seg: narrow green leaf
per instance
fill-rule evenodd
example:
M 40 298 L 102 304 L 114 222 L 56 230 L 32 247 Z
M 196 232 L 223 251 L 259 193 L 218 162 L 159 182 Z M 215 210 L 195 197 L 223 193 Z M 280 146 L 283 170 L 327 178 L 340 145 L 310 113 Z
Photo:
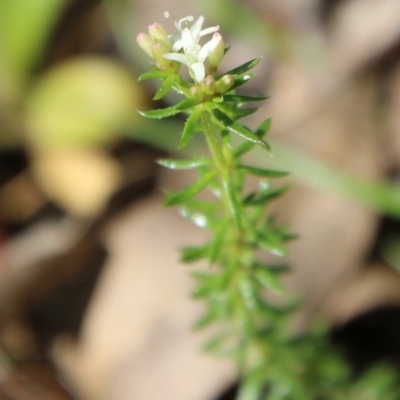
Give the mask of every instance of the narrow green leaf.
M 217 231 L 216 231 L 212 242 L 210 246 L 209 247 L 209 262 L 212 266 L 217 260 L 220 253 L 221 249 L 223 246 L 224 240 L 226 236 L 227 229 L 229 225 L 229 221 L 228 219 L 226 220 L 221 222 L 218 227 Z
M 218 109 L 214 109 L 213 114 L 218 121 L 230 131 L 240 136 L 249 141 L 262 146 L 269 150 L 268 144 L 263 141 L 256 135 L 252 132 L 243 126 L 235 122 Z
M 258 194 L 258 192 L 252 192 L 250 193 L 244 198 L 242 202 L 247 205 L 248 204 L 256 198 Z
M 260 284 L 264 287 L 268 289 L 277 294 L 282 294 L 284 290 L 284 287 L 282 283 L 278 278 L 271 270 L 265 269 L 257 269 L 255 273 L 255 277 Z
M 217 80 L 223 76 L 224 75 L 240 75 L 255 67 L 259 62 L 261 58 L 260 57 L 255 59 L 254 59 L 247 62 L 219 76 L 215 78 Z
M 225 94 L 223 95 L 224 101 L 230 102 L 241 103 L 256 102 L 260 102 L 265 100 L 269 98 L 264 96 L 256 97 L 243 95 L 229 94 Z
M 197 261 L 203 258 L 206 258 L 208 254 L 208 250 L 206 246 L 198 247 L 192 246 L 190 247 L 185 247 L 181 249 L 181 261 L 185 263 L 189 263 Z
M 237 400 L 260 400 L 260 396 L 262 392 L 264 384 L 265 378 L 265 371 L 262 371 L 262 375 L 258 370 L 256 374 L 253 371 L 249 374 L 248 374 L 244 381 L 241 385 L 237 396 Z
M 279 197 L 285 193 L 288 189 L 289 187 L 290 186 L 287 185 L 283 186 L 278 189 L 269 191 L 262 194 L 256 197 L 257 196 L 247 196 L 243 201 L 244 204 L 250 206 L 255 206 L 267 203 L 268 202 Z
M 257 262 L 256 261 L 253 265 L 254 268 L 259 269 L 265 269 L 269 270 L 276 275 L 290 272 L 290 269 L 288 265 L 286 264 L 264 264 Z
M 232 103 L 218 103 L 217 106 L 224 114 L 234 121 L 236 121 L 240 119 L 250 115 L 254 113 L 259 109 L 255 107 L 249 108 L 239 108 L 236 104 Z
M 282 243 L 282 241 L 278 238 L 274 236 L 270 235 L 267 236 L 259 239 L 259 242 L 260 246 L 272 254 L 279 257 L 285 257 L 289 255 L 289 251 L 288 250 Z
M 237 159 L 242 155 L 247 152 L 251 150 L 254 146 L 254 143 L 249 142 L 245 142 L 235 149 L 234 153 L 234 157 Z M 262 123 L 256 131 L 255 134 L 261 139 L 266 134 L 267 134 L 271 126 L 271 119 L 269 118 Z
M 255 133 L 258 137 L 262 138 L 269 132 L 272 122 L 271 118 L 268 118 L 262 122 L 258 128 Z
M 197 299 L 208 298 L 212 295 L 213 289 L 209 284 L 203 284 L 203 285 L 196 287 L 192 293 L 192 298 Z
M 200 329 L 211 324 L 212 322 L 216 320 L 216 315 L 215 317 L 214 313 L 208 312 L 195 323 L 194 328 L 196 330 Z
M 230 92 L 252 80 L 256 75 L 255 73 L 249 73 L 251 74 L 246 74 L 238 76 L 235 77 L 233 86 L 229 89 L 229 93 Z
M 236 148 L 233 153 L 234 158 L 237 159 L 244 154 L 252 149 L 255 145 L 254 143 L 247 141 L 246 141 Z
M 185 147 L 189 142 L 192 138 L 196 128 L 201 112 L 200 108 L 196 108 L 188 118 L 185 124 L 182 136 L 180 142 L 177 149 L 181 149 Z
M 155 94 L 155 95 L 153 98 L 153 100 L 158 100 L 162 98 L 169 92 L 172 87 L 174 83 L 175 77 L 174 75 L 170 75 L 165 79 L 160 87 Z
M 145 117 L 152 119 L 159 119 L 168 117 L 190 109 L 198 105 L 198 101 L 196 99 L 192 99 L 188 98 L 181 101 L 181 102 L 174 106 L 163 109 L 156 110 L 142 111 L 138 110 L 139 114 Z
M 12 74 L 12 77 L 5 87 L 11 92 L 21 90 L 11 86 L 18 82 L 19 85 L 23 86 L 25 77 L 30 73 L 33 67 L 38 66 L 42 62 L 43 52 L 49 45 L 55 29 L 59 22 L 63 14 L 67 10 L 69 3 L 64 0 L 50 0 L 32 1 L 28 0 L 8 1 L 0 1 L 0 32 L 1 64 L 1 80 L 7 80 L 8 74 Z M 12 94 L 3 92 L 4 88 L 1 95 L 9 96 Z
M 197 157 L 199 158 L 185 159 L 161 159 L 157 160 L 158 164 L 172 170 L 185 170 L 197 168 L 197 167 L 209 164 L 211 159 L 203 157 Z
M 250 107 L 248 108 L 240 108 L 236 110 L 235 111 L 235 115 L 233 119 L 235 120 L 235 121 L 253 114 L 257 111 L 258 111 L 258 108 L 254 107 Z
M 226 177 L 223 181 L 223 184 L 225 189 L 228 194 L 229 206 L 234 219 L 234 222 L 237 229 L 241 229 L 240 228 L 242 224 L 242 217 L 241 206 L 237 198 L 236 193 L 236 189 L 231 180 L 230 177 Z
M 167 73 L 157 70 L 153 70 L 155 71 L 150 71 L 146 72 L 139 76 L 138 81 L 141 81 L 151 79 L 164 79 L 168 77 L 169 76 Z
M 199 271 L 192 271 L 190 274 L 195 280 L 201 284 L 206 284 L 210 285 L 211 283 L 217 276 L 214 274 L 207 273 Z
M 218 172 L 213 170 L 214 171 L 210 171 L 200 178 L 199 180 L 180 192 L 174 193 L 169 194 L 164 201 L 164 206 L 170 206 L 180 204 L 184 202 L 184 201 L 193 197 L 204 189 L 208 184 L 212 180 L 216 177 Z
M 267 177 L 271 178 L 278 177 L 283 177 L 288 175 L 288 172 L 284 171 L 263 169 L 255 167 L 243 165 L 239 165 L 237 168 L 240 170 L 252 175 L 263 177 Z
M 251 310 L 255 308 L 256 302 L 256 297 L 254 292 L 254 288 L 252 283 L 250 279 L 244 278 L 246 279 L 242 279 L 239 283 L 239 290 L 242 298 L 246 307 L 246 308 Z
M 203 351 L 208 352 L 214 352 L 220 348 L 227 340 L 232 334 L 232 332 L 227 330 L 220 333 L 216 335 L 207 342 L 206 343 L 203 347 Z
M 190 199 L 185 202 L 185 206 L 188 207 L 193 210 L 204 212 L 210 214 L 218 211 L 221 210 L 221 204 L 218 202 L 214 202 L 195 199 Z

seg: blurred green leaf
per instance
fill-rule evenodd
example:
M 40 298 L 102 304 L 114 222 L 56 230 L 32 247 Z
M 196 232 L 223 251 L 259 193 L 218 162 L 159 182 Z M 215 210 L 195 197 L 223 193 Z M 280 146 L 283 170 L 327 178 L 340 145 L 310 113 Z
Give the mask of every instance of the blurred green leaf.
M 213 114 L 220 123 L 224 126 L 231 132 L 236 134 L 249 141 L 260 145 L 268 150 L 269 150 L 269 146 L 256 135 L 252 132 L 243 126 L 237 123 L 232 120 L 221 111 L 217 109 L 213 109 Z
M 264 287 L 270 290 L 279 295 L 283 294 L 284 288 L 283 284 L 282 283 L 276 275 L 276 274 L 269 269 L 262 268 L 258 268 L 255 273 L 255 277 L 260 284 Z
M 208 254 L 208 248 L 205 246 L 199 247 L 193 246 L 189 246 L 181 249 L 181 261 L 185 263 L 189 263 L 197 261 L 203 258 L 206 258 Z
M 236 190 L 235 186 L 229 176 L 227 179 L 224 179 L 223 183 L 225 186 L 225 191 L 227 192 L 228 196 L 229 203 L 229 207 L 234 218 L 234 222 L 237 229 L 240 229 L 242 222 L 242 218 L 243 216 L 241 207 L 236 195 Z
M 184 111 L 188 110 L 194 107 L 200 103 L 192 98 L 188 98 L 183 100 L 179 103 L 177 105 L 162 109 L 156 110 L 142 111 L 138 110 L 139 114 L 147 118 L 156 119 L 160 119 L 172 116 Z
M 245 153 L 249 151 L 254 147 L 254 143 L 250 142 L 245 142 L 238 146 L 234 151 L 234 156 L 236 159 L 238 158 Z M 263 138 L 264 135 L 267 134 L 271 126 L 271 120 L 270 118 L 263 121 L 263 122 L 255 132 L 255 135 L 259 137 L 259 138 Z
M 159 71 L 160 70 L 156 70 L 154 71 L 150 71 L 146 72 L 139 76 L 138 81 L 140 81 L 152 79 L 161 79 L 163 80 L 170 76 L 170 75 L 165 72 Z
M 163 204 L 166 206 L 171 206 L 183 203 L 186 200 L 190 199 L 203 190 L 209 183 L 212 180 L 217 176 L 218 172 L 213 170 L 208 172 L 197 181 L 180 192 L 168 194 Z
M 210 163 L 210 159 L 209 158 L 201 157 L 196 157 L 198 158 L 186 159 L 161 159 L 157 161 L 158 164 L 163 166 L 169 169 L 178 170 L 182 170 L 193 169 L 203 165 L 206 165 Z
M 173 75 L 169 75 L 162 83 L 162 84 L 155 94 L 155 95 L 153 98 L 153 100 L 159 100 L 162 98 L 169 92 L 173 85 L 175 81 L 175 77 Z
M 269 97 L 260 96 L 262 97 L 248 96 L 244 95 L 228 94 L 224 94 L 223 97 L 224 101 L 231 102 L 240 103 L 259 102 L 266 100 Z
M 306 182 L 315 186 L 321 189 L 346 196 L 374 209 L 395 217 L 400 219 L 400 185 L 391 183 L 383 180 L 376 180 L 368 179 L 340 169 L 317 159 L 298 150 L 294 150 L 288 146 L 275 141 L 273 145 L 274 147 L 274 163 L 291 173 L 301 178 Z M 265 158 L 263 152 L 259 152 L 254 154 L 260 161 L 265 163 Z
M 245 63 L 222 74 L 215 78 L 217 80 L 220 78 L 224 75 L 240 75 L 245 73 L 249 70 L 253 68 L 260 62 L 260 58 L 256 58 Z
M 136 82 L 132 78 L 129 72 L 118 63 L 105 58 L 95 57 L 81 58 L 60 64 L 42 77 L 33 88 L 27 100 L 27 129 L 30 135 L 30 140 L 35 147 L 44 147 L 90 145 L 106 142 L 115 139 L 115 133 L 127 124 L 132 116 L 132 109 L 140 105 L 142 97 Z
M 239 165 L 237 168 L 242 171 L 252 175 L 263 177 L 267 177 L 271 178 L 278 177 L 283 177 L 288 175 L 288 172 L 275 170 L 263 169 L 255 167 L 244 165 Z
M 282 244 L 282 240 L 279 237 L 269 234 L 259 239 L 259 243 L 261 246 L 263 248 L 272 254 L 277 256 L 280 257 L 285 257 L 289 255 L 289 252 L 287 248 Z
M 26 0 L 1 0 L 0 5 L 0 56 L 9 71 L 20 79 L 23 79 L 25 75 L 38 61 L 41 56 L 49 37 L 49 35 L 56 21 L 66 4 L 66 0 L 42 0 L 38 1 Z
M 201 109 L 199 108 L 195 108 L 185 123 L 183 133 L 180 142 L 177 149 L 181 149 L 185 147 L 189 143 L 192 138 L 196 128 L 201 113 Z
M 247 83 L 255 77 L 257 75 L 254 73 L 250 73 L 248 74 L 240 75 L 235 77 L 233 86 L 229 89 L 229 92 L 231 92 L 237 88 Z
M 224 221 L 219 221 L 219 225 L 210 246 L 209 247 L 209 263 L 212 265 L 216 262 L 220 254 L 224 241 L 229 224 L 229 219 L 228 219 Z
M 255 206 L 264 204 L 283 195 L 288 189 L 289 187 L 290 186 L 286 185 L 275 190 L 271 190 L 267 191 L 256 197 L 254 196 L 249 197 L 244 199 L 243 203 L 250 206 Z

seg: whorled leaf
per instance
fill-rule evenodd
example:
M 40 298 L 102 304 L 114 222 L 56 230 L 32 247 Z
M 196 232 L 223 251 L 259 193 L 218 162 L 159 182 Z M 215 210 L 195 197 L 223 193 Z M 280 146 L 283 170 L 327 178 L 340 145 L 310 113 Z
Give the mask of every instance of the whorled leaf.
M 255 261 L 252 265 L 253 268 L 258 269 L 266 269 L 270 271 L 275 274 L 275 275 L 288 273 L 291 270 L 287 264 L 265 264 Z
M 267 118 L 269 119 L 264 120 L 257 129 L 255 133 L 258 137 L 263 138 L 269 131 L 271 127 L 272 122 L 271 118 Z
M 264 177 L 274 178 L 283 177 L 288 175 L 288 172 L 285 171 L 273 170 L 259 168 L 245 165 L 238 165 L 237 168 L 242 171 L 249 174 L 257 176 Z
M 247 62 L 222 74 L 215 79 L 217 80 L 220 78 L 225 75 L 239 75 L 243 74 L 249 70 L 253 68 L 259 63 L 261 58 L 260 57 L 255 59 L 254 59 Z
M 223 182 L 224 188 L 226 192 L 228 195 L 229 206 L 232 214 L 234 218 L 234 221 L 236 228 L 240 229 L 240 228 L 242 224 L 242 216 L 241 207 L 236 195 L 236 189 L 234 185 L 231 180 L 232 179 L 224 179 Z
M 171 89 L 174 84 L 175 80 L 175 76 L 174 75 L 170 75 L 165 79 L 160 87 L 156 92 L 154 98 L 153 96 L 153 100 L 158 100 L 164 97 Z
M 207 312 L 195 323 L 194 328 L 196 330 L 203 328 L 213 323 L 217 320 L 217 314 L 216 316 L 214 312 Z
M 157 160 L 158 164 L 169 169 L 176 170 L 185 170 L 197 168 L 197 167 L 205 165 L 210 164 L 211 159 L 204 157 L 196 157 L 198 158 L 186 159 L 161 159 Z
M 163 79 L 163 80 L 170 76 L 166 73 L 159 70 L 152 70 L 154 71 L 150 71 L 146 72 L 139 76 L 138 81 L 140 81 L 152 79 Z
M 237 104 L 231 103 L 219 103 L 215 106 L 219 109 L 227 116 L 234 121 L 238 120 L 254 113 L 259 109 L 255 107 L 249 108 L 241 108 L 236 105 Z
M 247 83 L 255 77 L 257 75 L 254 73 L 248 73 L 250 74 L 245 74 L 237 76 L 234 78 L 234 82 L 233 86 L 229 89 L 229 92 L 231 92 L 237 88 Z
M 243 200 L 243 204 L 250 206 L 255 206 L 264 204 L 283 195 L 288 189 L 288 185 L 285 185 L 275 190 L 271 190 L 258 195 L 254 193 L 252 193 Z
M 232 102 L 242 104 L 253 102 L 260 102 L 265 100 L 269 98 L 268 97 L 262 96 L 248 96 L 244 95 L 228 94 L 224 94 L 223 97 L 224 101 L 228 102 Z
M 189 143 L 192 138 L 197 126 L 197 123 L 199 119 L 201 113 L 201 109 L 199 108 L 195 108 L 192 113 L 188 118 L 184 126 L 183 134 L 182 134 L 180 142 L 178 146 L 178 150 L 183 148 Z
M 183 203 L 185 201 L 192 198 L 197 194 L 201 192 L 210 182 L 212 180 L 217 176 L 218 172 L 213 170 L 207 173 L 203 176 L 196 182 L 189 186 L 185 189 L 179 192 L 175 193 L 170 193 L 164 201 L 164 206 L 171 206 Z
M 209 261 L 210 265 L 213 265 L 217 260 L 220 254 L 224 241 L 229 224 L 229 219 L 224 220 L 226 221 L 220 221 L 220 222 L 212 242 L 210 246 L 209 247 Z
M 236 159 L 240 157 L 242 155 L 249 151 L 254 147 L 254 143 L 249 142 L 245 142 L 239 146 L 234 150 L 233 154 Z M 263 122 L 255 132 L 256 136 L 260 138 L 262 138 L 268 133 L 271 126 L 271 120 L 270 118 L 263 121 Z
M 162 109 L 156 110 L 142 111 L 138 110 L 139 114 L 147 118 L 154 119 L 160 119 L 172 116 L 177 114 L 181 112 L 189 110 L 199 104 L 199 103 L 196 99 L 188 98 L 183 100 L 179 103 L 177 105 Z
M 259 245 L 270 253 L 276 256 L 281 257 L 285 257 L 289 255 L 289 251 L 288 251 L 287 247 L 284 246 L 281 239 L 277 237 L 270 234 L 259 238 Z
M 224 330 L 210 339 L 203 347 L 203 351 L 208 352 L 214 352 L 218 350 L 223 346 L 226 345 L 227 340 L 231 337 L 233 332 L 229 330 Z
M 205 246 L 199 247 L 193 246 L 189 246 L 181 249 L 181 261 L 185 263 L 189 263 L 194 262 L 207 257 L 208 253 L 208 248 Z
M 259 137 L 239 123 L 235 122 L 222 112 L 218 109 L 214 109 L 213 114 L 217 121 L 225 127 L 231 132 L 236 134 L 249 141 L 260 145 L 268 150 L 270 149 L 267 143 L 260 139 Z
M 262 268 L 258 268 L 260 269 L 257 269 L 254 275 L 255 275 L 255 279 L 265 288 L 270 290 L 275 293 L 280 295 L 282 294 L 284 290 L 284 286 L 275 273 L 268 269 Z

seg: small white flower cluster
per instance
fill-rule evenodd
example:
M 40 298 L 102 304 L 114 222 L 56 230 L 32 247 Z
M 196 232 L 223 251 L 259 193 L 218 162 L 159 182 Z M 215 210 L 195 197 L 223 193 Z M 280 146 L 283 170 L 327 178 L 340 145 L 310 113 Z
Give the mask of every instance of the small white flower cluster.
M 195 19 L 191 15 L 174 22 L 180 34 L 168 36 L 162 26 L 158 24 L 149 25 L 149 35 L 142 33 L 138 35 L 137 40 L 140 47 L 151 57 L 156 61 L 157 65 L 160 69 L 167 70 L 175 69 L 175 64 L 168 63 L 168 60 L 174 62 L 186 65 L 189 69 L 189 73 L 197 83 L 201 83 L 206 76 L 206 71 L 205 62 L 208 61 L 208 68 L 207 72 L 213 74 L 217 68 L 224 55 L 224 43 L 222 37 L 219 32 L 219 26 L 202 29 L 205 17 L 201 16 L 191 25 L 189 24 Z M 211 40 L 210 40 L 202 46 L 198 43 L 202 37 L 212 33 L 214 34 Z M 169 18 L 169 13 L 165 12 L 165 17 Z

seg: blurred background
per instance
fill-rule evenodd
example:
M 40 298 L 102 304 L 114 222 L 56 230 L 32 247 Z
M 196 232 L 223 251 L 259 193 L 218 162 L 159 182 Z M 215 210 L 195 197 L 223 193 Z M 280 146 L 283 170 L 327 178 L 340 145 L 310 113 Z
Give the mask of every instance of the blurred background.
M 176 99 L 172 96 L 154 105 L 151 101 L 158 83 L 137 83 L 137 77 L 149 68 L 149 59 L 136 45 L 136 35 L 157 21 L 173 34 L 173 21 L 163 19 L 164 10 L 177 17 L 205 15 L 207 26 L 220 25 L 226 45 L 231 47 L 220 69 L 229 69 L 261 55 L 257 78 L 244 88 L 247 94 L 271 96 L 259 112 L 245 122 L 252 127 L 272 116 L 271 142 L 273 157 L 254 151 L 252 163 L 278 166 L 291 172 L 291 190 L 270 210 L 300 238 L 292 244 L 289 262 L 293 270 L 285 283 L 305 304 L 293 325 L 295 330 L 307 330 L 315 320 L 324 320 L 331 326 L 332 338 L 358 372 L 382 358 L 400 363 L 400 248 L 399 244 L 400 192 L 400 2 L 396 0 L 195 0 L 184 2 L 176 0 L 17 0 L 0 2 L 0 400 L 103 400 L 205 400 L 230 399 L 237 377 L 232 363 L 199 352 L 208 332 L 194 333 L 190 329 L 202 311 L 201 304 L 190 300 L 191 284 L 187 268 L 179 263 L 179 246 L 201 242 L 206 233 L 181 218 L 175 210 L 160 207 L 164 189 L 182 187 L 193 177 L 180 172 L 169 174 L 156 166 L 156 159 L 176 149 L 183 120 L 145 121 L 135 110 L 168 105 Z

